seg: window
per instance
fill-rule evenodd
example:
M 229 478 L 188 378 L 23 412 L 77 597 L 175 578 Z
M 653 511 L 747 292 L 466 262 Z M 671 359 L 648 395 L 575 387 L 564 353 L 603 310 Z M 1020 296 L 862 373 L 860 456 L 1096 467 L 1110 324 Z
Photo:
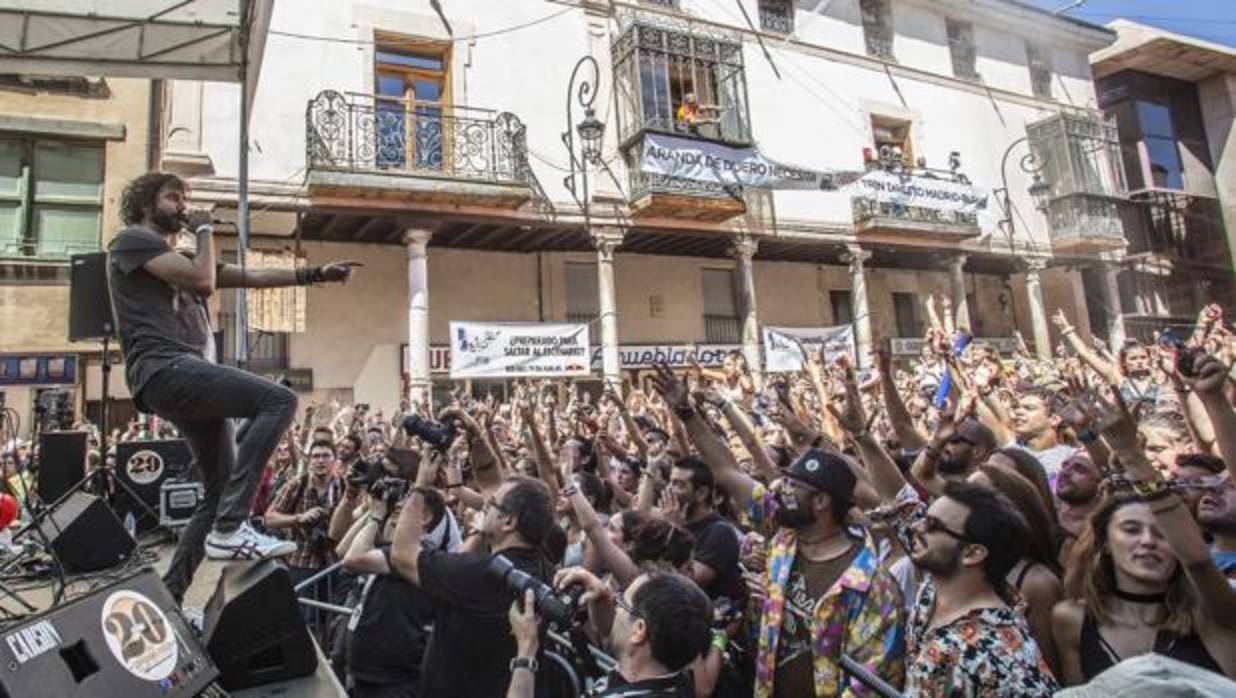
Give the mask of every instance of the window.
M 98 250 L 101 230 L 102 190 L 104 163 L 104 146 L 97 143 L 37 138 L 4 137 L 0 134 L 0 257 L 66 258 L 70 254 Z
M 1165 105 L 1147 101 L 1136 102 L 1137 116 L 1146 150 L 1146 164 L 1154 187 L 1180 190 L 1184 190 L 1184 172 L 1175 129 L 1170 109 Z
M 832 321 L 834 325 L 847 325 L 853 323 L 853 313 L 851 295 L 850 290 L 832 290 L 828 292 L 832 315 Z
M 917 338 L 923 335 L 917 317 L 915 293 L 893 292 L 892 296 L 894 307 L 896 325 L 898 337 L 905 338 Z
M 597 269 L 595 263 L 581 262 L 566 262 L 565 267 L 566 311 L 566 321 L 576 323 L 593 322 L 599 315 L 599 297 Z
M 1053 69 L 1048 51 L 1042 47 L 1027 43 L 1026 47 L 1027 63 L 1030 75 L 1032 92 L 1034 96 L 1045 99 L 1052 99 L 1052 77 Z
M 860 0 L 862 23 L 867 55 L 885 60 L 893 60 L 893 30 L 891 4 L 891 0 Z
M 451 128 L 443 122 L 449 119 L 449 46 L 388 37 L 379 37 L 375 49 L 375 106 L 374 123 L 377 166 L 381 168 L 407 168 L 441 170 L 452 165 L 443 152 L 450 153 L 449 143 L 444 143 L 444 137 L 449 138 Z
M 248 369 L 255 372 L 288 370 L 289 366 L 290 342 L 290 333 L 258 331 L 251 328 L 248 333 Z M 213 327 L 215 340 L 216 355 L 223 364 L 236 365 L 236 290 L 226 289 L 220 293 L 220 307 L 217 324 Z M 235 250 L 225 250 L 218 256 L 221 261 L 228 264 L 237 264 L 237 256 Z M 252 291 L 247 299 L 251 305 L 254 301 Z
M 730 269 L 702 269 L 702 277 L 705 329 L 705 341 L 711 343 L 735 343 L 740 341 L 741 336 L 734 285 L 734 272 Z
M 735 143 L 749 143 L 751 139 L 742 49 L 741 44 L 718 36 L 682 32 L 652 24 L 633 23 L 618 38 L 613 46 L 616 94 L 618 101 L 620 142 L 625 149 L 646 129 Z
M 914 153 L 911 140 L 911 132 L 912 122 L 879 115 L 871 115 L 871 121 L 874 145 L 881 162 L 888 162 L 899 159 L 904 166 L 912 166 L 915 162 Z
M 786 34 L 792 33 L 794 29 L 794 8 L 792 0 L 759 0 L 758 6 L 762 30 Z
M 976 51 L 974 37 L 974 29 L 972 23 L 951 19 L 946 19 L 947 38 L 949 45 L 954 77 L 970 80 L 978 80 L 979 76 L 976 69 Z

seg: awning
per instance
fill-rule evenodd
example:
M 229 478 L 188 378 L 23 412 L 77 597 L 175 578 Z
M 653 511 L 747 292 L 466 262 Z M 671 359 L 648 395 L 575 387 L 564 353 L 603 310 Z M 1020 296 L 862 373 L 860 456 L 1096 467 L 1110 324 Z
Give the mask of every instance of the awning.
M 123 77 L 244 82 L 250 105 L 257 82 L 274 0 L 0 0 L 0 73 L 46 75 Z

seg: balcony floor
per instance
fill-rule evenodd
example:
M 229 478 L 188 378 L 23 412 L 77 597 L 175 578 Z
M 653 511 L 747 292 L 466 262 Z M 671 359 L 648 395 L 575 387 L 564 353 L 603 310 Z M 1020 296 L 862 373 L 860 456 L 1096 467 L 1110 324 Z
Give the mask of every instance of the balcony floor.
M 314 168 L 309 171 L 307 182 L 310 199 L 386 200 L 422 204 L 478 206 L 504 210 L 516 210 L 532 198 L 532 189 L 525 184 L 450 178 L 449 174 L 439 175 L 398 170 L 387 172 L 344 171 Z

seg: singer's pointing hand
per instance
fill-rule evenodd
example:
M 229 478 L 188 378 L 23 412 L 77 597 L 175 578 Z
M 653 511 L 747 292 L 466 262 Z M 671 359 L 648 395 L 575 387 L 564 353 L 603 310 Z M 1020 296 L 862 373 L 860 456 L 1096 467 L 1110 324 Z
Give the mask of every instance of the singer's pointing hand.
M 328 282 L 346 282 L 350 277 L 354 267 L 364 266 L 362 262 L 349 260 L 331 262 L 321 267 L 324 280 Z

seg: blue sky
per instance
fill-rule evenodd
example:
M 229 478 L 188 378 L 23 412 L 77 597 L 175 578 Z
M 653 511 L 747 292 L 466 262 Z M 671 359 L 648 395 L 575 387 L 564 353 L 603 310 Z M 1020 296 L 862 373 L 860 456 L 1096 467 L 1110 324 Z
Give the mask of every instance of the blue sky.
M 1104 24 L 1121 17 L 1144 24 L 1160 27 L 1170 31 L 1236 47 L 1236 0 L 1087 0 L 1083 5 L 1066 13 L 1071 16 L 1098 24 Z M 1072 4 L 1073 0 L 1020 0 L 1025 3 L 1050 10 L 1055 10 Z

